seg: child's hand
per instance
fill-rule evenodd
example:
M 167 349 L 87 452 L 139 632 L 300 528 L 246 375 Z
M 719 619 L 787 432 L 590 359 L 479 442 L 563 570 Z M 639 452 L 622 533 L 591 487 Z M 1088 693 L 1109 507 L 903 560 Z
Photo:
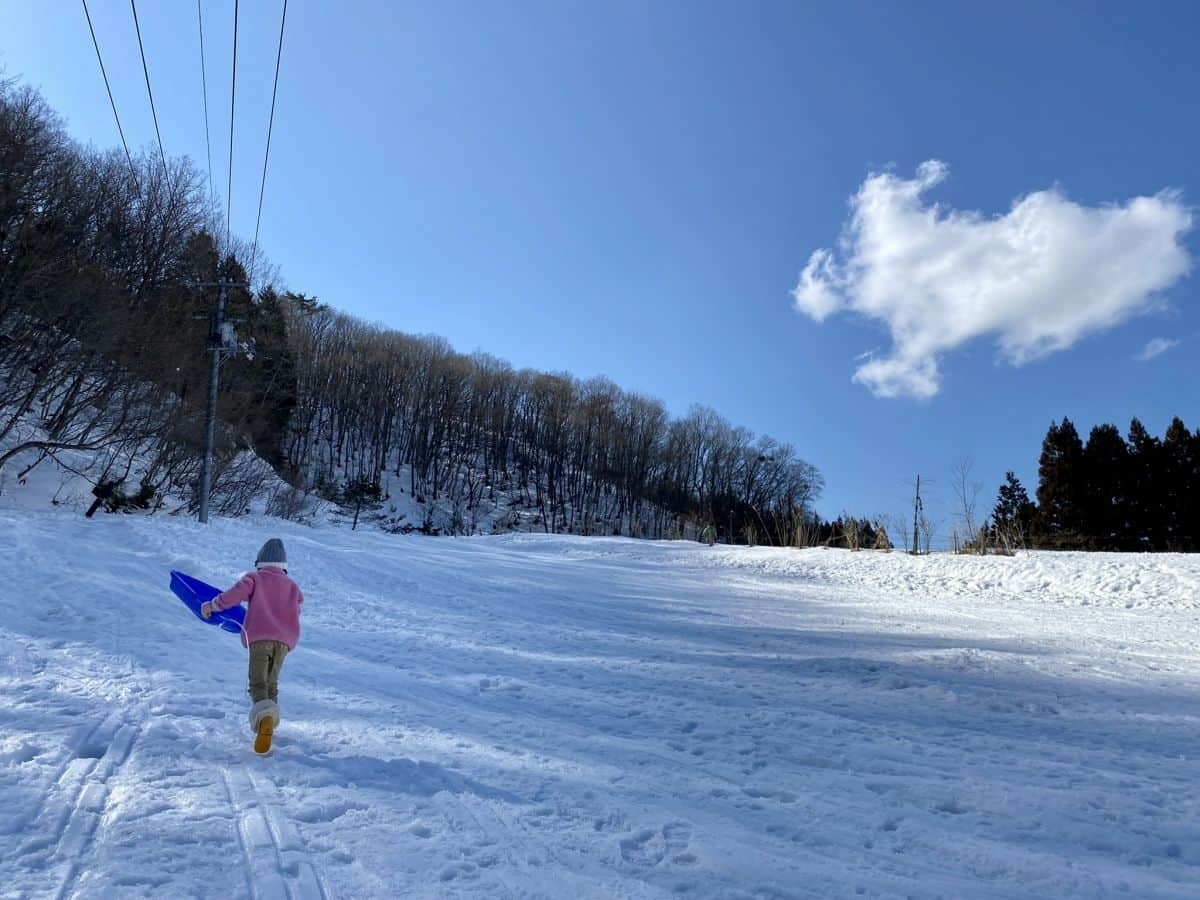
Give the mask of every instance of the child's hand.
M 213 612 L 212 601 L 205 601 L 200 608 L 200 614 L 206 620 L 210 618 Z

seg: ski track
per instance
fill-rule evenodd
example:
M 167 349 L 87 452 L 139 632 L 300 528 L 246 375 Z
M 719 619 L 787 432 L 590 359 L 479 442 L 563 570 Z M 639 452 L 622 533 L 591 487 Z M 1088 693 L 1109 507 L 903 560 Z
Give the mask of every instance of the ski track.
M 601 898 L 1004 897 L 1200 897 L 1200 804 L 1195 737 L 1200 720 L 1200 558 L 1030 553 L 1011 560 L 734 548 L 531 535 L 449 540 L 310 529 L 270 520 L 215 521 L 206 529 L 179 520 L 0 512 L 0 616 L 0 809 L 0 896 L 69 898 L 186 896 L 331 900 L 336 897 Z M 288 659 L 281 685 L 282 723 L 269 756 L 256 757 L 245 721 L 245 651 L 233 637 L 201 625 L 166 591 L 167 571 L 175 567 L 219 584 L 232 583 L 269 534 L 283 536 L 307 599 L 302 644 Z
M 92 855 L 94 839 L 108 800 L 109 780 L 129 757 L 140 729 L 133 725 L 121 724 L 108 742 L 108 733 L 96 737 L 107 744 L 107 749 L 86 778 L 72 808 L 54 857 L 64 869 L 57 897 L 62 898 L 73 896 L 76 882 L 81 871 L 85 870 Z
M 49 894 L 60 899 L 73 896 L 79 873 L 87 864 L 108 799 L 110 779 L 128 759 L 140 729 L 125 722 L 114 712 L 90 729 L 84 726 L 76 732 L 81 736 L 69 742 L 67 758 L 40 804 L 41 813 L 34 826 L 34 836 L 21 846 L 21 854 L 33 868 L 39 869 Z
M 251 896 L 259 900 L 327 900 L 327 894 L 296 827 L 280 809 L 274 784 L 263 775 L 254 776 L 248 768 L 222 769 L 222 776 L 230 804 L 235 813 L 239 843 L 246 865 L 247 883 Z

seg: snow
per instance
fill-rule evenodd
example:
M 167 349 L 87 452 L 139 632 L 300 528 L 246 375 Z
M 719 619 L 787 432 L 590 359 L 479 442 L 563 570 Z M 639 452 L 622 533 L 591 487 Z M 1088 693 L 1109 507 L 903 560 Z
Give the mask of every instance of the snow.
M 176 518 L 0 509 L 0 889 L 2 896 L 395 897 L 1194 897 L 1200 894 L 1200 624 L 1200 557 L 1026 554 L 1013 559 L 734 548 L 526 534 L 450 539 L 307 527 L 268 518 L 217 519 L 207 528 Z M 171 567 L 228 586 L 267 536 L 283 537 L 306 598 L 302 642 L 282 670 L 282 724 L 270 757 L 255 757 L 245 722 L 245 652 L 235 637 L 199 623 L 166 589 Z
M 51 455 L 33 449 L 17 454 L 0 473 L 0 505 L 7 508 L 35 511 L 55 508 L 80 512 L 87 510 L 94 500 L 93 487 L 110 478 L 122 479 L 119 490 L 130 495 L 136 495 L 143 476 L 155 459 L 155 448 L 143 446 L 107 450 L 57 450 Z M 242 450 L 228 465 L 244 481 L 244 489 L 238 491 L 238 501 L 245 504 L 244 511 L 261 515 L 280 505 L 285 495 L 295 494 L 291 518 L 301 521 L 333 518 L 331 505 L 310 494 L 294 491 L 265 460 L 248 450 Z M 170 514 L 186 513 L 191 493 L 177 485 L 162 485 L 153 503 L 155 515 L 164 509 Z M 0 441 L 0 453 L 26 440 L 45 440 L 45 431 L 25 423 L 12 435 Z M 229 503 L 234 511 L 242 511 L 218 478 L 213 490 L 213 505 Z

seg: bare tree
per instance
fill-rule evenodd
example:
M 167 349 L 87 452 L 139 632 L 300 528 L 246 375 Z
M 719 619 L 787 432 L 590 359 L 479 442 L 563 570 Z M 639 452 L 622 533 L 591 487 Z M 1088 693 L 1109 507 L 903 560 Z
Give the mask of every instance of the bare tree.
M 860 550 L 860 524 L 858 520 L 847 512 L 844 512 L 840 520 L 842 524 L 842 531 L 847 549 L 854 551 Z
M 890 530 L 888 532 L 899 536 L 903 550 L 907 554 L 911 552 L 909 517 L 905 512 L 885 516 L 884 520 Z
M 882 515 L 875 517 L 873 523 L 873 527 L 875 531 L 875 540 L 872 549 L 887 552 L 891 552 L 893 545 L 889 534 L 888 525 L 888 516 Z
M 135 454 L 146 458 L 146 483 L 188 497 L 196 478 L 205 381 L 203 314 L 214 299 L 194 286 L 225 277 L 240 284 L 254 271 L 254 287 L 229 291 L 230 311 L 267 351 L 255 365 L 234 360 L 223 368 L 216 480 L 220 510 L 242 511 L 265 474 L 242 454 L 253 449 L 296 489 L 274 494 L 271 508 L 302 513 L 311 495 L 335 500 L 345 484 L 391 485 L 424 506 L 420 525 L 426 530 L 476 531 L 486 512 L 507 495 L 515 526 L 585 534 L 694 535 L 711 522 L 725 538 L 782 546 L 811 542 L 812 505 L 822 489 L 821 475 L 788 445 L 731 424 L 711 409 L 699 406 L 673 421 L 662 404 L 599 378 L 582 381 L 568 374 L 522 371 L 485 354 L 463 355 L 439 338 L 404 334 L 338 314 L 303 294 L 276 294 L 272 266 L 239 241 L 218 242 L 217 216 L 191 163 L 143 155 L 132 160 L 74 145 L 37 93 L 0 83 L 0 463 L 28 466 L 68 449 L 101 451 L 129 466 Z
M 918 520 L 921 541 L 924 546 L 923 552 L 920 546 L 916 547 L 914 552 L 929 554 L 932 550 L 932 544 L 939 527 L 938 523 L 934 520 L 922 509 Z
M 969 457 L 965 457 L 953 467 L 951 475 L 951 487 L 956 499 L 956 516 L 969 540 L 976 541 L 980 533 L 980 524 L 977 519 L 978 498 L 983 486 L 982 482 L 972 479 L 973 460 Z

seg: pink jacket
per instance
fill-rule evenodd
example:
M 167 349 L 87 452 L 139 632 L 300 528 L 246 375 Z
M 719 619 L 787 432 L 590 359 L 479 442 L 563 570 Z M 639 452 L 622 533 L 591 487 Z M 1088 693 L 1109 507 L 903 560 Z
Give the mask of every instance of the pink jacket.
M 212 608 L 217 611 L 224 610 L 244 602 L 248 603 L 243 628 L 242 641 L 244 645 L 263 640 L 281 641 L 293 650 L 300 636 L 300 609 L 303 599 L 300 589 L 282 569 L 265 566 L 243 576 L 233 587 L 216 597 L 212 602 Z

